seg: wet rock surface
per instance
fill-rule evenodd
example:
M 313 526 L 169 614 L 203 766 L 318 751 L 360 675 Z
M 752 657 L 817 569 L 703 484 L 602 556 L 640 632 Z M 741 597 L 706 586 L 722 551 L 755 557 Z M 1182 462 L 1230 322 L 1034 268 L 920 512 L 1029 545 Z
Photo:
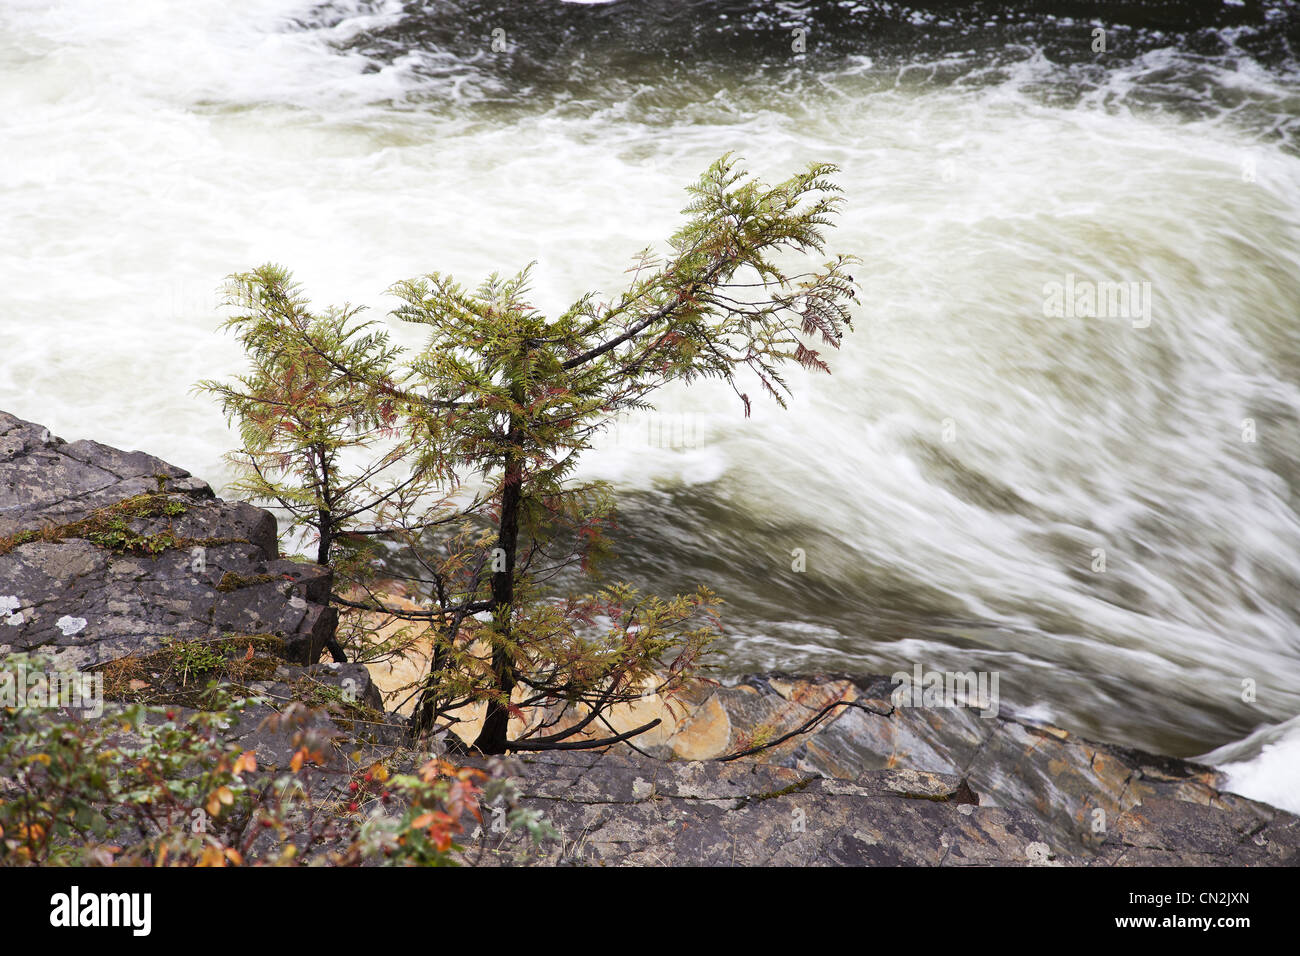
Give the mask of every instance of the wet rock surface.
M 887 677 L 807 678 L 767 675 L 726 687 L 700 681 L 675 701 L 646 700 L 615 716 L 616 725 L 637 726 L 656 716 L 664 723 L 637 741 L 640 750 L 523 754 L 509 759 L 522 808 L 538 811 L 559 837 L 538 843 L 496 826 L 501 815 L 485 807 L 482 822 L 466 815 L 463 859 L 485 865 L 1152 865 L 1300 865 L 1300 818 L 1225 791 L 1223 777 L 1211 767 L 1084 739 L 1054 727 L 962 707 L 895 707 Z M 296 700 L 318 708 L 310 720 L 333 741 L 330 757 L 309 786 L 320 800 L 336 799 L 356 765 L 382 759 L 398 772 L 416 767 L 430 754 L 408 748 L 401 718 L 383 712 L 382 688 L 363 665 L 319 662 L 336 629 L 328 570 L 280 558 L 273 516 L 252 506 L 218 500 L 206 484 L 156 458 L 84 441 L 67 444 L 39 426 L 0 412 L 0 653 L 51 652 L 58 669 L 101 669 L 139 699 L 176 694 L 190 678 L 170 657 L 181 644 L 234 649 L 245 689 L 261 698 L 228 731 L 268 772 L 287 765 L 294 749 L 289 736 L 266 719 Z

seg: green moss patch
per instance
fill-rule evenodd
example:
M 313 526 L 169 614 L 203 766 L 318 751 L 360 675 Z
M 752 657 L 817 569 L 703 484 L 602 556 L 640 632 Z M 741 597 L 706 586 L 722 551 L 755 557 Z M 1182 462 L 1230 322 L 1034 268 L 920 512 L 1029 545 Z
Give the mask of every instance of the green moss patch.
M 107 699 L 158 705 L 185 706 L 201 710 L 214 682 L 243 687 L 252 682 L 273 680 L 277 669 L 284 665 L 284 641 L 274 634 L 231 635 L 211 640 L 170 640 L 157 650 L 147 654 L 132 655 L 100 665 L 93 669 L 104 674 L 104 694 Z
M 241 575 L 232 571 L 224 574 L 217 585 L 216 590 L 223 593 L 227 593 L 246 588 L 277 581 L 284 580 L 280 575 L 272 574 Z
M 94 511 L 78 521 L 36 529 L 25 529 L 0 538 L 0 556 L 22 545 L 36 541 L 57 542 L 70 538 L 79 538 L 115 552 L 156 555 L 168 549 L 236 543 L 245 543 L 245 539 L 229 538 L 196 539 L 178 536 L 171 527 L 170 519 L 187 513 L 186 496 L 151 492 L 134 496 Z M 168 519 L 166 529 L 147 533 L 137 529 L 132 523 L 152 519 Z

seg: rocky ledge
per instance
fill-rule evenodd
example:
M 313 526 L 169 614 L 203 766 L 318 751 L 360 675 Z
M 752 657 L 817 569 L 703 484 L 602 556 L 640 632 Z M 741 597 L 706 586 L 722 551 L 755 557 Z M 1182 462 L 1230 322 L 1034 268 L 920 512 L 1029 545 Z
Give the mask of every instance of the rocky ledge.
M 1226 792 L 1214 768 L 1079 738 L 1063 730 L 1006 716 L 983 718 L 973 708 L 895 708 L 886 677 L 797 678 L 768 675 L 725 686 L 701 682 L 671 706 L 654 700 L 619 717 L 644 723 L 645 710 L 658 708 L 665 722 L 635 750 L 519 755 L 507 762 L 526 808 L 540 811 L 560 838 L 537 843 L 466 820 L 465 862 L 666 865 L 1295 865 L 1300 862 L 1300 817 Z M 265 729 L 260 718 L 296 699 L 321 706 L 318 719 L 336 743 L 312 787 L 320 797 L 339 800 L 359 756 L 411 768 L 426 756 L 406 748 L 399 717 L 384 713 L 380 691 L 363 665 L 319 662 L 328 649 L 339 659 L 328 570 L 279 556 L 273 515 L 249 505 L 218 500 L 206 484 L 154 457 L 85 441 L 68 444 L 41 427 L 0 412 L 0 653 L 51 652 L 59 669 L 103 672 L 105 697 L 201 707 L 191 690 L 214 661 L 263 700 L 229 730 L 267 769 L 288 764 L 289 738 Z M 719 759 L 758 747 L 749 757 Z
M 338 615 L 329 605 L 330 575 L 327 569 L 279 558 L 275 517 L 262 509 L 216 499 L 210 487 L 187 472 L 141 452 L 125 452 L 91 441 L 64 442 L 39 426 L 0 412 L 0 651 L 52 650 L 61 668 L 84 670 L 130 655 L 159 650 L 166 641 L 217 638 L 228 634 L 267 635 L 283 643 L 283 657 L 304 664 L 315 663 L 332 642 Z

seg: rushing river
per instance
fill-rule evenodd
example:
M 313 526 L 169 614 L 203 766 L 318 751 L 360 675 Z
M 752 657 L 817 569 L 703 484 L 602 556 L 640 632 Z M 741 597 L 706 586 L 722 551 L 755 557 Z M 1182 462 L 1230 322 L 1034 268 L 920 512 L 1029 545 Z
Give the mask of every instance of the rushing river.
M 861 256 L 862 307 L 830 378 L 795 376 L 791 410 L 760 402 L 749 421 L 729 391 L 700 387 L 663 394 L 659 414 L 620 426 L 587 462 L 587 474 L 615 481 L 622 505 L 622 576 L 660 592 L 706 582 L 729 601 L 725 670 L 877 672 L 925 668 L 998 671 L 1004 707 L 1119 743 L 1227 762 L 1241 791 L 1300 811 L 1300 66 L 1300 11 L 1281 3 L 1030 4 L 1011 14 L 992 4 L 787 3 L 620 0 L 611 3 L 232 0 L 4 0 L 0 15 L 0 406 L 64 435 L 147 449 L 222 485 L 235 435 L 193 382 L 241 368 L 235 342 L 217 332 L 216 288 L 225 274 L 272 259 L 292 267 L 317 302 L 361 302 L 384 314 L 391 281 L 437 269 L 470 281 L 536 260 L 536 303 L 554 311 L 587 290 L 617 291 L 631 255 L 674 231 L 686 183 L 727 149 L 768 179 L 815 160 L 837 162 L 850 201 L 831 248 Z M 1096 309 L 1053 307 L 1052 290 L 1097 288 Z M 1126 311 L 1101 283 L 1132 291 Z

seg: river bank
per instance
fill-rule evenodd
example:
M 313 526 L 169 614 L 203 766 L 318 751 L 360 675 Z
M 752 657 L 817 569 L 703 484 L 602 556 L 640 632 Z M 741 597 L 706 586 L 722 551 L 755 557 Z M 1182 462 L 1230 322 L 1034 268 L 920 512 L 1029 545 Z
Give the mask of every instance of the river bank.
M 897 696 L 893 677 L 800 677 L 768 674 L 725 685 L 700 681 L 673 703 L 648 699 L 621 720 L 663 716 L 664 724 L 636 744 L 602 753 L 519 755 L 508 762 L 525 806 L 541 813 L 562 837 L 538 843 L 466 822 L 465 862 L 628 864 L 1169 865 L 1294 865 L 1300 861 L 1300 818 L 1229 792 L 1224 776 L 1212 767 L 1084 739 L 1053 726 L 957 701 L 935 707 Z M 175 646 L 237 651 L 213 670 L 261 699 L 229 732 L 264 768 L 289 765 L 293 748 L 286 736 L 266 730 L 261 719 L 298 699 L 323 706 L 319 721 L 337 736 L 329 765 L 356 765 L 358 753 L 406 767 L 422 759 L 405 741 L 399 715 L 385 712 L 381 689 L 363 665 L 321 662 L 338 620 L 328 603 L 329 571 L 280 557 L 269 512 L 216 498 L 206 483 L 155 457 L 87 441 L 66 443 L 43 427 L 0 412 L 0 655 L 41 650 L 65 669 L 98 673 L 108 705 L 127 700 L 192 709 L 195 692 L 175 666 Z M 318 783 L 321 801 L 345 799 L 341 783 L 324 772 Z

